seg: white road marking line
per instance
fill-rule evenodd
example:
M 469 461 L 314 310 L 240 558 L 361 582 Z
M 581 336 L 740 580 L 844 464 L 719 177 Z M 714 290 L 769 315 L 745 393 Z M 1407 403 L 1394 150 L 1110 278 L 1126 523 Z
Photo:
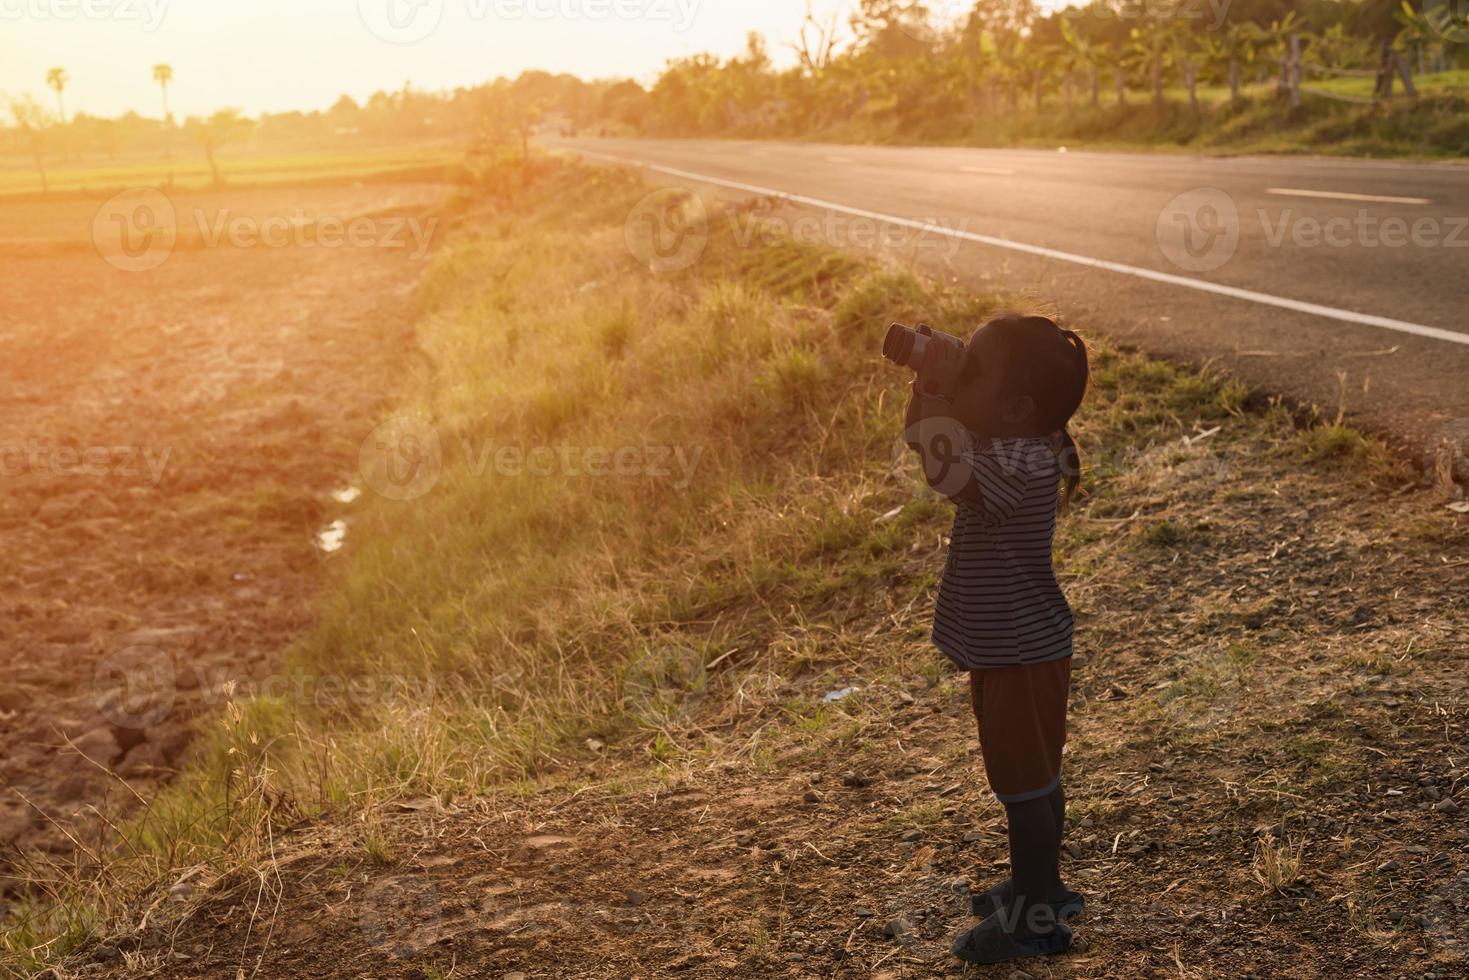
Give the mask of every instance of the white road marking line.
M 1014 170 L 1010 169 L 974 166 L 963 166 L 959 169 L 965 173 L 1004 176 L 1010 176 L 1014 175 Z
M 573 150 L 583 155 L 641 168 L 674 177 L 785 200 L 838 213 L 880 221 L 894 225 L 1103 270 L 1311 315 L 1469 346 L 1469 333 L 1461 333 L 1381 316 L 1357 312 L 1124 264 L 1002 238 L 944 227 L 930 222 L 899 217 L 754 185 L 588 150 Z
M 1273 195 L 1340 200 L 1359 202 L 1388 203 L 1411 205 L 1426 205 L 1431 203 L 1430 199 L 1415 197 L 1406 197 L 1371 195 L 1342 192 L 1319 191 L 1287 188 L 1268 188 L 1266 193 Z

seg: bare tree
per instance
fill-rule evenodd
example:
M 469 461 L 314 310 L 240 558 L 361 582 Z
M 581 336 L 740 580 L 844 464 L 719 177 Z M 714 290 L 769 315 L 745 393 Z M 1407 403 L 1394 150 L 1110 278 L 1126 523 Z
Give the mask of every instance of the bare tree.
M 216 150 L 248 133 L 252 123 L 236 109 L 223 109 L 215 113 L 206 120 L 200 121 L 191 120 L 194 138 L 204 149 L 212 173 L 213 185 L 217 188 L 223 187 L 225 182 L 215 156 Z
M 44 109 L 29 96 L 21 96 L 10 100 L 9 109 L 17 128 L 24 134 L 26 142 L 41 181 L 43 194 L 49 193 L 49 185 L 45 164 L 47 120 Z
M 804 70 L 812 74 L 821 74 L 830 66 L 839 48 L 844 42 L 838 35 L 837 21 L 838 15 L 835 8 L 825 22 L 817 18 L 813 9 L 813 0 L 807 0 L 806 12 L 796 43 L 788 45 L 795 51 Z

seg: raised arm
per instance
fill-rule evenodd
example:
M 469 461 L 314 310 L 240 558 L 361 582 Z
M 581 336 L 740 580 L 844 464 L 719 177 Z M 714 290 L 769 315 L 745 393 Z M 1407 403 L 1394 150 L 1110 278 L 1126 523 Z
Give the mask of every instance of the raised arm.
M 951 403 L 944 399 L 925 395 L 915 381 L 905 417 L 904 441 L 907 446 L 919 454 L 927 482 L 933 489 L 958 503 L 980 504 L 982 499 L 973 468 L 963 455 L 971 448 L 972 436 L 954 417 Z

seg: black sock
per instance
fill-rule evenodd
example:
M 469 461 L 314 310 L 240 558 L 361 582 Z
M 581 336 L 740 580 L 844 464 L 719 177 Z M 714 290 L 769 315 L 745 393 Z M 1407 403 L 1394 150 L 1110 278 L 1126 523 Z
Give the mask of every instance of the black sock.
M 1017 935 L 1050 933 L 1055 925 L 1055 916 L 1047 900 L 1058 877 L 1059 836 L 1051 796 L 1006 805 L 1012 869 L 1013 899 L 1006 913 L 1010 920 L 1001 924 Z

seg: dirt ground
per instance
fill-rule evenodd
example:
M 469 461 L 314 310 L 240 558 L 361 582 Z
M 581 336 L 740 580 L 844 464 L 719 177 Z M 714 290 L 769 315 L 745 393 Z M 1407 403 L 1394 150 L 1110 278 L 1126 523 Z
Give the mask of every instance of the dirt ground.
M 949 957 L 949 939 L 967 925 L 967 892 L 1006 875 L 1003 819 L 981 776 L 962 678 L 925 669 L 934 659 L 922 638 L 929 610 L 875 588 L 830 623 L 833 649 L 790 677 L 775 654 L 722 672 L 695 727 L 677 735 L 704 748 L 660 773 L 638 746 L 591 746 L 548 783 L 486 800 L 406 800 L 357 822 L 306 826 L 275 842 L 276 861 L 225 879 L 183 881 L 132 928 L 90 949 L 58 977 L 921 977 L 1461 977 L 1469 974 L 1469 797 L 1463 669 L 1469 610 L 1463 602 L 1469 529 L 1430 491 L 1374 489 L 1342 478 L 1336 463 L 1302 464 L 1298 454 L 1244 422 L 1148 453 L 1113 497 L 1070 520 L 1064 575 L 1080 624 L 1066 780 L 1071 807 L 1063 874 L 1088 900 L 1071 953 L 979 971 Z M 864 671 L 864 651 L 896 642 L 911 650 L 913 670 L 894 675 Z M 934 539 L 913 542 L 912 575 L 942 560 Z M 849 686 L 859 690 L 811 715 L 788 707 Z
M 411 290 L 426 263 L 412 250 L 366 236 L 337 248 L 298 229 L 325 220 L 380 221 L 386 213 L 428 224 L 447 191 L 441 184 L 177 195 L 171 201 L 179 228 L 221 228 L 220 218 L 241 222 L 220 241 L 188 231 L 153 269 L 111 262 L 93 231 L 107 216 L 102 201 L 0 204 L 0 254 L 7 262 L 0 317 L 0 528 L 6 556 L 0 568 L 0 722 L 0 845 L 12 860 L 21 849 L 63 855 L 94 847 L 105 829 L 97 813 L 115 815 L 180 763 L 198 712 L 222 704 L 232 688 L 266 676 L 279 652 L 307 624 L 326 561 L 315 537 L 336 506 L 330 494 L 349 481 L 358 446 L 411 341 Z M 273 216 L 277 235 L 269 240 L 250 235 Z

